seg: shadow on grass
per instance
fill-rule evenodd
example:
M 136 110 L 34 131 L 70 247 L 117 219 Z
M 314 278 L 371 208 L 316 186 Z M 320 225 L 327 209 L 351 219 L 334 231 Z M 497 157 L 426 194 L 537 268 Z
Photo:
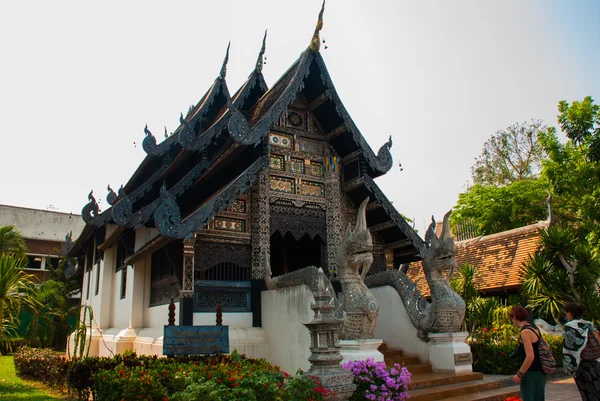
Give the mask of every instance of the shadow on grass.
M 29 386 L 20 384 L 5 384 L 0 382 L 0 400 L 13 401 L 55 401 L 60 399 L 58 398 L 43 394 L 38 390 Z

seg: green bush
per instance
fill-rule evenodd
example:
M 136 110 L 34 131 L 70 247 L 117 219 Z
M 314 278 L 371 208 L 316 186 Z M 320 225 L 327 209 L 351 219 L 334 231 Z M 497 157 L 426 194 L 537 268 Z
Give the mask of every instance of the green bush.
M 147 369 L 137 366 L 127 368 L 122 365 L 116 367 L 112 370 L 102 370 L 96 375 L 94 388 L 96 399 L 106 401 L 137 400 L 135 399 L 154 400 L 159 401 L 168 398 L 167 390 L 163 384 L 161 374 L 159 369 Z
M 483 328 L 474 332 L 470 339 L 470 345 L 474 360 L 473 365 L 473 370 L 487 374 L 492 374 L 513 375 L 521 366 L 522 362 L 516 357 L 511 358 L 510 355 L 516 348 L 518 344 L 519 329 L 515 326 L 511 325 L 504 325 L 499 328 Z M 562 367 L 562 336 L 543 335 L 549 345 L 558 367 Z
M 41 381 L 54 386 L 68 386 L 71 391 L 75 392 L 80 400 L 126 401 L 143 399 L 149 401 L 162 401 L 166 399 L 174 401 L 237 400 L 242 401 L 310 400 L 317 401 L 324 400 L 327 392 L 313 377 L 307 376 L 300 371 L 291 376 L 262 359 L 251 359 L 239 354 L 235 351 L 230 355 L 224 355 L 159 358 L 155 356 L 138 356 L 132 352 L 110 358 L 102 357 L 91 357 L 68 360 L 52 350 L 23 347 L 15 355 L 15 365 L 20 375 L 27 378 Z
M 116 401 L 142 399 L 156 401 L 167 399 L 174 401 L 186 401 L 237 400 L 241 401 L 310 400 L 318 401 L 324 399 L 326 392 L 312 377 L 304 376 L 300 371 L 292 377 L 265 361 L 245 358 L 234 351 L 230 356 L 225 355 L 197 358 L 179 358 L 150 360 L 139 357 L 140 364 L 130 364 L 122 363 L 110 370 L 100 370 L 95 376 L 93 390 L 97 400 Z
M 63 388 L 66 384 L 66 373 L 68 369 L 69 362 L 62 353 L 47 349 L 32 348 L 27 346 L 21 346 L 14 354 L 14 363 L 17 374 L 21 377 L 42 382 L 53 387 Z

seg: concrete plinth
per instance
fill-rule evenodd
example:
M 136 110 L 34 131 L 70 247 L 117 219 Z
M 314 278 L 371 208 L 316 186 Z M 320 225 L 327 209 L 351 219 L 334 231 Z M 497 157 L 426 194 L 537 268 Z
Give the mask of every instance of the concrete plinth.
M 472 363 L 473 361 L 470 346 L 464 342 L 468 335 L 468 332 L 459 332 L 455 333 L 429 333 L 429 337 L 431 341 L 429 349 L 430 362 L 434 372 L 459 373 L 463 373 L 472 372 Z
M 378 351 L 378 347 L 384 342 L 380 339 L 358 339 L 356 340 L 340 340 L 339 344 L 341 347 L 340 353 L 343 357 L 342 364 L 351 361 L 366 360 L 369 358 L 373 358 L 376 363 L 384 360 L 384 357 L 382 353 Z

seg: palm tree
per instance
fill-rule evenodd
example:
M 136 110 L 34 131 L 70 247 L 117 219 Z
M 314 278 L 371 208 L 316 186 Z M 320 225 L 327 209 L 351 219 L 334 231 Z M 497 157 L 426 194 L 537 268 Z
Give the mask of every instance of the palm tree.
M 17 329 L 20 323 L 18 317 L 21 308 L 26 308 L 32 311 L 36 311 L 40 305 L 36 298 L 37 288 L 31 277 L 23 271 L 24 259 L 11 254 L 0 254 L 0 345 L 9 348 L 15 338 Z
M 600 277 L 600 259 L 595 251 L 587 242 L 579 237 L 574 229 L 567 227 L 558 227 L 553 225 L 540 233 L 541 244 L 537 252 L 526 261 L 521 268 L 521 273 L 523 278 L 522 291 L 528 300 L 530 306 L 545 319 L 553 318 L 559 324 L 559 316 L 565 303 L 575 301 L 584 303 L 590 313 L 589 320 L 599 320 L 600 298 L 598 294 L 598 281 Z
M 475 282 L 477 275 L 477 266 L 468 263 L 464 263 L 457 269 L 456 273 L 452 278 L 450 283 L 453 289 L 459 294 L 466 304 L 465 319 L 463 323 L 463 328 L 468 331 L 473 332 L 478 326 L 478 311 L 481 307 L 482 303 L 478 286 Z
M 9 225 L 0 227 L 0 254 L 12 254 L 18 257 L 25 257 L 27 252 L 27 248 L 24 240 L 20 232 L 16 230 L 15 226 Z

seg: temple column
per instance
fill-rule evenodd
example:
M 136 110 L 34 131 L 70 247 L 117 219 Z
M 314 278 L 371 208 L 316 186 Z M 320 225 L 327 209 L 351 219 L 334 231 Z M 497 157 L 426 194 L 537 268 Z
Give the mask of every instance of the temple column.
M 251 227 L 252 237 L 251 249 L 252 263 L 251 298 L 252 322 L 253 327 L 262 327 L 261 292 L 267 288 L 264 280 L 265 268 L 265 263 L 270 262 L 270 226 L 269 174 L 265 171 L 259 174 L 258 181 L 252 188 L 251 219 L 252 223 Z
M 190 239 L 184 240 L 183 249 L 183 260 L 182 287 L 180 293 L 180 302 L 179 325 L 185 326 L 189 326 L 193 325 L 193 308 L 194 286 L 194 250 L 195 236 Z
M 264 279 L 266 258 L 270 256 L 270 214 L 269 191 L 269 175 L 265 171 L 259 178 L 258 183 L 254 188 L 252 195 L 252 279 L 256 280 L 260 280 Z
M 340 161 L 339 157 L 330 157 L 325 164 L 325 187 L 326 209 L 327 242 L 326 245 L 326 258 L 327 270 L 330 274 L 337 273 L 336 258 L 337 250 L 342 240 L 342 224 L 341 201 L 342 199 L 340 177 Z

